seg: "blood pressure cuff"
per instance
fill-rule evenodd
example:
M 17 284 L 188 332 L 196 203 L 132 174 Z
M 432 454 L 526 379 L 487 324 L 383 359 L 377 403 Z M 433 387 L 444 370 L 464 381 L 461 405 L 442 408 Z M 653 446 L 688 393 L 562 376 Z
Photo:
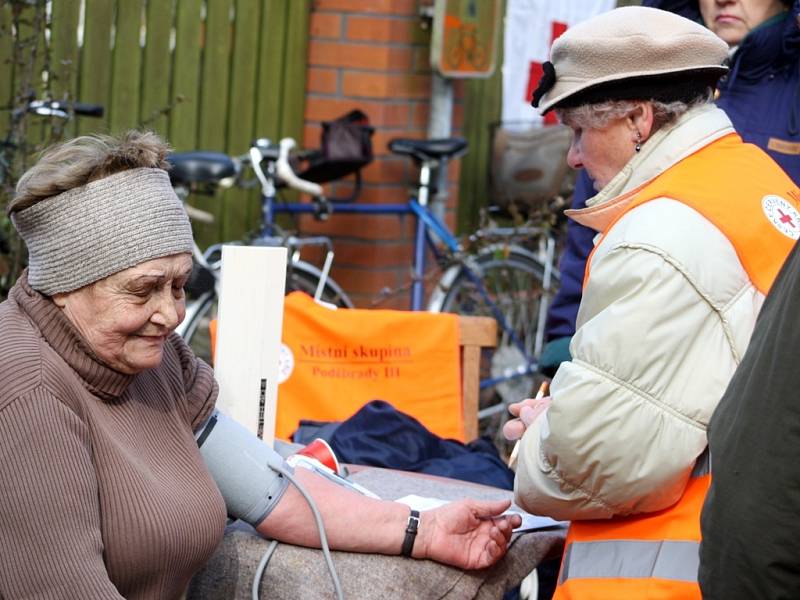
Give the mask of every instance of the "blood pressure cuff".
M 284 462 L 283 458 L 261 440 L 234 420 L 216 410 L 194 435 L 205 463 L 224 498 L 229 515 L 255 526 L 259 525 L 271 512 L 281 499 L 290 482 L 274 468 L 279 467 L 292 473 L 292 468 Z

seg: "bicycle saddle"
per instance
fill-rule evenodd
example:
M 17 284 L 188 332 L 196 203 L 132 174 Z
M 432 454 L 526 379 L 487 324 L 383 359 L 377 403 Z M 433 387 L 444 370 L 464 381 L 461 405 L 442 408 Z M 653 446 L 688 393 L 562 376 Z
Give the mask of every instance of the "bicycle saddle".
M 459 155 L 466 150 L 468 144 L 465 139 L 458 137 L 422 140 L 401 138 L 392 139 L 389 143 L 389 148 L 392 153 L 411 156 L 420 161 L 426 161 Z
M 167 160 L 172 166 L 169 172 L 170 179 L 173 185 L 197 183 L 210 183 L 235 175 L 237 171 L 236 165 L 228 155 L 219 152 L 203 151 L 173 153 L 167 156 Z

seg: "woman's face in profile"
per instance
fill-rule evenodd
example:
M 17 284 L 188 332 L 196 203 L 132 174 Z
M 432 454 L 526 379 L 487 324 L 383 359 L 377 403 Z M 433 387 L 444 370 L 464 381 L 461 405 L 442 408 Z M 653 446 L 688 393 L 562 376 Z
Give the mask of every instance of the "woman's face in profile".
M 614 120 L 603 128 L 581 128 L 565 120 L 564 124 L 570 126 L 573 131 L 573 139 L 567 155 L 567 163 L 574 169 L 584 168 L 592 179 L 595 187 L 598 191 L 605 187 L 623 168 L 635 153 L 635 138 L 625 118 Z
M 737 46 L 750 31 L 768 19 L 783 11 L 785 7 L 780 0 L 699 0 L 699 6 L 702 17 L 706 26 L 730 46 Z
M 55 295 L 53 299 L 80 332 L 99 359 L 112 368 L 123 373 L 133 374 L 160 365 L 164 344 L 167 337 L 185 317 L 185 299 L 183 289 L 191 273 L 192 263 L 190 254 L 178 254 L 152 260 L 119 272 L 92 284 L 71 292 Z

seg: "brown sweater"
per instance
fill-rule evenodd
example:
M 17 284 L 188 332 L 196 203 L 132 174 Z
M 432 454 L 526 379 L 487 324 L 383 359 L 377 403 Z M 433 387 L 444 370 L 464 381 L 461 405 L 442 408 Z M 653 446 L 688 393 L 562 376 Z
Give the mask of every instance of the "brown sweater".
M 27 598 L 80 599 L 163 599 L 180 597 L 193 573 L 205 563 L 221 539 L 225 522 L 225 503 L 202 462 L 192 432 L 213 409 L 217 393 L 211 369 L 194 356 L 176 334 L 167 341 L 161 366 L 130 377 L 108 368 L 93 355 L 74 327 L 51 301 L 30 288 L 24 275 L 0 307 L 0 549 L 0 597 L 7 599 Z

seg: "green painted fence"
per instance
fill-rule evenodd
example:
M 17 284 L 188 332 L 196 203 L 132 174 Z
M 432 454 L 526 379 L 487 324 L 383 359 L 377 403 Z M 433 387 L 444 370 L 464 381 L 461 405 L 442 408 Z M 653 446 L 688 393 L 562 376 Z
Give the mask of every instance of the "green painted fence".
M 253 138 L 291 136 L 302 139 L 308 26 L 311 0 L 52 0 L 49 12 L 49 38 L 42 39 L 37 70 L 46 74 L 38 85 L 37 96 L 101 104 L 106 108 L 104 119 L 77 118 L 67 125 L 66 136 L 97 132 L 117 132 L 136 127 L 151 128 L 167 138 L 176 150 L 216 150 L 236 155 L 246 153 Z M 256 192 L 230 190 L 215 197 L 193 197 L 190 202 L 218 217 L 212 225 L 195 225 L 200 246 L 221 240 L 237 239 L 256 226 L 261 212 Z M 0 105 L 7 108 L 13 100 L 16 67 L 10 62 L 11 38 L 0 35 Z M 0 25 L 11 21 L 12 3 L 0 0 Z M 0 111 L 0 129 L 5 130 L 9 111 Z
M 459 201 L 457 211 L 457 230 L 462 233 L 473 231 L 478 227 L 481 209 L 488 207 L 489 189 L 489 171 L 492 137 L 491 126 L 500 120 L 502 105 L 502 81 L 503 43 L 497 47 L 496 67 L 492 76 L 485 79 L 473 79 L 466 82 L 464 102 L 464 121 L 463 134 L 469 145 L 469 153 L 462 158 L 459 187 Z M 503 29 L 501 25 L 499 40 L 503 40 Z M 505 13 L 505 5 L 500 12 Z

